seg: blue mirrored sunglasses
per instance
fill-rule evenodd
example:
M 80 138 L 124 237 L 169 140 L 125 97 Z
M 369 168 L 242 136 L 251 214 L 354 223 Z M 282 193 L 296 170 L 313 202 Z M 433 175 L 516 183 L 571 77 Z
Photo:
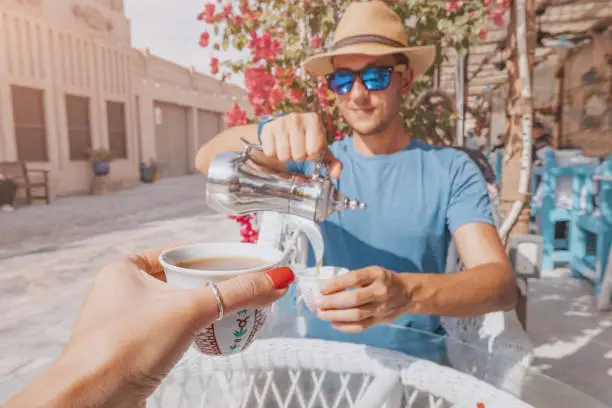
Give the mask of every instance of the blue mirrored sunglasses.
M 407 68 L 403 65 L 395 66 L 375 66 L 367 67 L 360 71 L 353 71 L 345 69 L 339 70 L 327 75 L 327 80 L 329 88 L 338 95 L 344 95 L 350 92 L 356 79 L 359 78 L 366 89 L 370 91 L 378 91 L 386 89 L 390 85 L 392 72 L 403 72 Z

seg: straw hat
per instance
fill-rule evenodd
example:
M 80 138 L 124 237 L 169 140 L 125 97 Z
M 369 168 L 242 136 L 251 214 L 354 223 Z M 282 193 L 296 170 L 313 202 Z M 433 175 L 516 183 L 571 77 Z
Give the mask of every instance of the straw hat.
M 400 18 L 387 4 L 379 0 L 368 2 L 360 2 L 352 3 L 346 10 L 334 34 L 334 40 L 331 52 L 315 55 L 305 60 L 303 64 L 304 69 L 316 75 L 325 75 L 333 72 L 332 58 L 339 55 L 356 54 L 375 56 L 380 56 L 392 54 L 404 54 L 408 59 L 415 78 L 425 73 L 434 62 L 436 54 L 435 46 L 408 47 L 406 34 L 403 23 Z

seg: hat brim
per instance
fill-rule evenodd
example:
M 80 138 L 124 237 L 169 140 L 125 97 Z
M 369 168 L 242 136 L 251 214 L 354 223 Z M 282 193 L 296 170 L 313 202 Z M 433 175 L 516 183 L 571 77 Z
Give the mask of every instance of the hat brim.
M 350 55 L 354 54 L 372 56 L 381 56 L 395 54 L 403 54 L 407 56 L 410 62 L 409 64 L 413 71 L 414 78 L 421 76 L 431 67 L 435 60 L 436 54 L 436 46 L 425 46 L 401 48 L 391 47 L 387 45 L 372 43 L 363 43 L 347 46 L 332 52 L 315 55 L 308 58 L 304 61 L 302 65 L 305 70 L 313 74 L 324 76 L 333 72 L 335 69 L 332 62 L 333 57 L 344 55 Z

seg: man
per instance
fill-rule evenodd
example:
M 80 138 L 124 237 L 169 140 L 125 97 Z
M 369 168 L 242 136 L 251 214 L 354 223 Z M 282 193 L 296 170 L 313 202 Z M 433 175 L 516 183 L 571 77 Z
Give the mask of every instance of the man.
M 541 166 L 543 163 L 543 149 L 550 148 L 552 145 L 551 137 L 551 133 L 539 120 L 535 120 L 533 124 L 533 134 L 532 155 L 534 166 Z
M 334 339 L 342 333 L 366 332 L 354 340 L 377 346 L 406 350 L 407 343 L 412 343 L 408 351 L 420 355 L 417 342 L 402 337 L 399 330 L 388 330 L 388 323 L 428 332 L 442 332 L 439 316 L 472 316 L 513 308 L 516 298 L 513 274 L 493 222 L 485 182 L 475 163 L 464 153 L 454 149 L 433 147 L 412 139 L 410 134 L 404 131 L 400 108 L 414 78 L 424 73 L 432 65 L 436 50 L 432 47 L 408 48 L 402 21 L 384 2 L 353 3 L 347 9 L 335 32 L 333 52 L 312 57 L 305 61 L 304 68 L 317 75 L 327 75 L 330 88 L 335 92 L 340 111 L 352 128 L 353 135 L 328 147 L 322 122 L 314 113 L 295 114 L 274 118 L 265 118 L 258 124 L 227 129 L 201 149 L 196 160 L 198 168 L 205 173 L 213 156 L 220 151 L 241 149 L 240 137 L 255 143 L 261 142 L 268 164 L 303 173 L 311 173 L 313 166 L 311 161 L 322 156 L 339 191 L 368 204 L 368 210 L 337 213 L 321 224 L 326 246 L 324 264 L 349 268 L 351 272 L 332 281 L 324 292 L 317 318 L 308 321 L 311 336 Z M 452 237 L 467 268 L 459 273 L 444 275 L 445 258 Z M 440 361 L 442 356 L 433 356 L 428 357 Z

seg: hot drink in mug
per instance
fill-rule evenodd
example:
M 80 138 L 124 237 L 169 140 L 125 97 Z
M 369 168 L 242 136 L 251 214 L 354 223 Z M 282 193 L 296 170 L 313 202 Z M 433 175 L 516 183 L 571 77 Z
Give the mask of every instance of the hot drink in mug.
M 272 247 L 242 243 L 201 243 L 174 248 L 166 251 L 160 255 L 160 262 L 165 271 L 167 282 L 181 288 L 190 289 L 196 289 L 205 287 L 209 281 L 218 282 L 246 273 L 265 271 L 281 266 L 282 252 Z M 262 308 L 242 310 L 233 315 L 226 316 L 200 331 L 195 337 L 195 345 L 200 352 L 209 355 L 228 355 L 243 351 L 253 342 L 265 324 L 270 312 L 270 306 Z

